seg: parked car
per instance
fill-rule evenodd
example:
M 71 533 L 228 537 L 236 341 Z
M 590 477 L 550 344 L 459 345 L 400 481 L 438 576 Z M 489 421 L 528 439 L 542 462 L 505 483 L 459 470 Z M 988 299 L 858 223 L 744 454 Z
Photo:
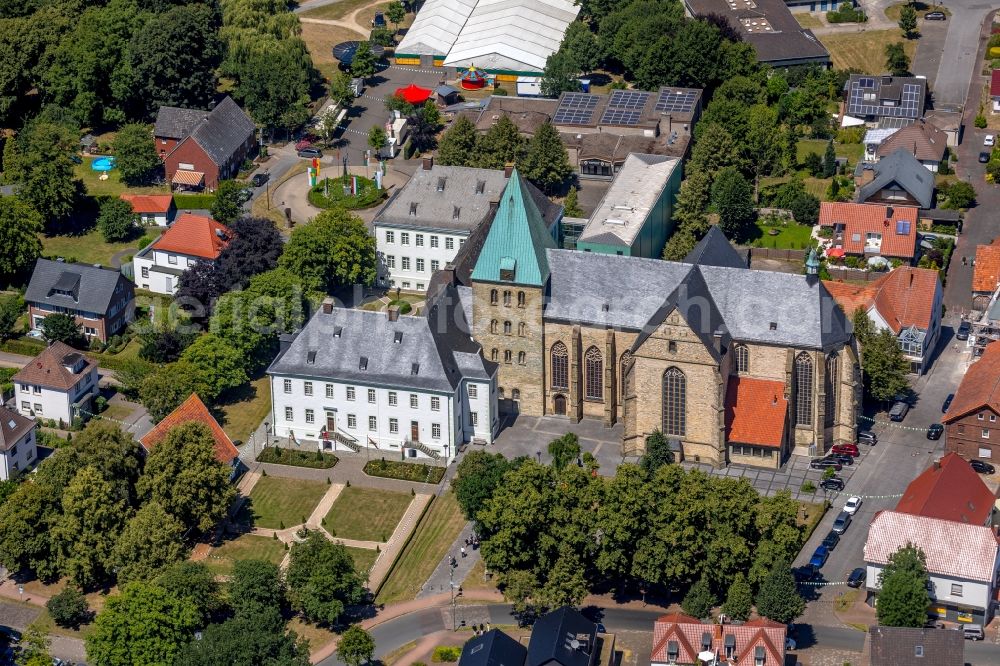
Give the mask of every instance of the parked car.
M 841 455 L 846 455 L 854 457 L 858 457 L 860 455 L 860 451 L 857 445 L 852 443 L 845 444 L 838 444 L 831 447 L 831 453 Z
M 869 430 L 862 430 L 857 433 L 858 442 L 866 444 L 872 446 L 876 445 L 878 440 L 877 435 L 873 432 Z
M 313 146 L 313 140 L 308 137 L 304 137 L 296 142 L 295 147 L 296 151 L 300 151 Z
M 977 641 L 983 640 L 984 636 L 982 625 L 976 624 L 968 624 L 963 627 L 963 637 L 968 640 Z
M 834 523 L 832 529 L 839 534 L 843 534 L 845 532 L 851 521 L 851 515 L 844 511 L 841 511 Z
M 971 325 L 966 321 L 962 321 L 959 326 L 956 332 L 955 336 L 957 340 L 963 341 L 968 340 L 971 329 Z
M 977 459 L 970 460 L 970 465 L 975 472 L 982 474 L 995 474 L 995 469 L 993 465 Z
M 821 544 L 831 551 L 836 547 L 839 542 L 840 536 L 836 532 L 830 531 Z
M 847 454 L 831 453 L 826 456 L 828 459 L 835 460 L 840 463 L 844 465 L 854 465 L 854 456 Z
M 896 401 L 889 411 L 889 419 L 897 423 L 903 421 L 909 409 L 909 403 L 902 401 Z
M 844 480 L 836 476 L 831 478 L 822 480 L 820 484 L 820 487 L 826 490 L 842 491 L 845 486 Z
M 933 11 L 925 14 L 924 17 L 925 20 L 934 21 L 946 21 L 946 13 L 939 11 Z
M 786 651 L 792 651 L 796 650 L 797 645 L 794 639 L 786 636 L 786 640 L 785 647 Z
M 814 469 L 824 469 L 829 467 L 838 471 L 842 471 L 842 464 L 838 461 L 827 458 L 820 458 L 810 461 L 810 467 Z
M 946 413 L 948 410 L 954 398 L 954 394 L 950 393 L 943 402 L 942 407 L 942 413 Z
M 847 582 L 848 587 L 858 588 L 865 584 L 866 578 L 866 568 L 858 567 L 853 570 L 849 576 Z
M 849 514 L 854 515 L 858 510 L 862 504 L 862 498 L 855 496 L 851 496 L 847 501 L 844 507 L 844 511 Z
M 308 147 L 297 151 L 298 156 L 301 158 L 319 158 L 323 155 L 321 150 L 317 148 Z
M 938 440 L 942 435 L 944 431 L 944 426 L 939 423 L 934 423 L 929 426 L 927 430 L 926 436 L 928 440 Z
M 991 134 L 987 134 L 984 139 L 984 146 L 991 147 L 995 145 L 995 136 Z
M 990 153 L 986 151 L 979 152 L 978 161 L 981 163 L 988 163 L 990 158 Z
M 817 572 L 815 568 L 808 564 L 792 569 L 793 576 L 796 582 L 805 582 L 811 580 L 816 576 Z
M 252 175 L 251 182 L 254 187 L 259 187 L 264 185 L 269 179 L 269 172 L 262 172 Z
M 829 556 L 829 550 L 826 546 L 822 545 L 817 547 L 809 561 L 810 565 L 817 569 L 821 568 L 825 563 Z

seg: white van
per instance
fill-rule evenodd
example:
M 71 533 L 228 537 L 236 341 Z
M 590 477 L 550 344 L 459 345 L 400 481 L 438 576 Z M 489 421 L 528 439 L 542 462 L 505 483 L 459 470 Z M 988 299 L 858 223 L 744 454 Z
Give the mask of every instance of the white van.
M 984 634 L 982 626 L 978 624 L 969 624 L 963 626 L 963 637 L 968 640 L 978 641 L 984 639 Z

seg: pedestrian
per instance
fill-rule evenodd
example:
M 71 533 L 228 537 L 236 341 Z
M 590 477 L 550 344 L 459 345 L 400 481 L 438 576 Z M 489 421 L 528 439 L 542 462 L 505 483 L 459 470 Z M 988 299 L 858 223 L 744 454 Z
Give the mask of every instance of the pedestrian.
M 967 257 L 965 256 L 962 257 L 962 262 L 963 266 L 966 266 L 967 264 Z
M 466 549 L 464 546 L 461 549 L 461 555 L 464 559 L 467 556 Z

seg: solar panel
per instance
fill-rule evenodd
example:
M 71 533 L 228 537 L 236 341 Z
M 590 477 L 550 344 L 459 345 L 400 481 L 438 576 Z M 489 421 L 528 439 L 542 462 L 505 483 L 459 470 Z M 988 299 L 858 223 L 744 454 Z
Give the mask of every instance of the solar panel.
M 875 78 L 869 78 L 865 77 L 858 80 L 858 86 L 862 88 L 875 88 Z
M 641 116 L 641 111 L 636 110 L 618 109 L 609 108 L 604 113 L 601 119 L 601 124 L 618 125 L 634 125 L 638 123 Z
M 898 220 L 896 223 L 896 231 L 897 235 L 902 235 L 907 236 L 910 232 L 910 221 L 904 220 Z
M 659 112 L 674 113 L 684 113 L 692 111 L 698 96 L 698 91 L 690 90 L 677 90 L 665 88 L 660 91 L 654 109 Z
M 612 90 L 608 104 L 608 108 L 631 110 L 643 109 L 651 93 L 642 91 L 622 90 Z
M 599 100 L 599 96 L 586 93 L 565 93 L 553 117 L 553 124 L 574 125 L 572 124 L 585 125 L 591 123 L 594 112 Z

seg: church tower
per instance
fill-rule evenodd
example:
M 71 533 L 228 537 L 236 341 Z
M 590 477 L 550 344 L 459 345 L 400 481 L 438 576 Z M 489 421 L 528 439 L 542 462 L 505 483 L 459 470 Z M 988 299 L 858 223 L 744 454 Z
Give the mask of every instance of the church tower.
M 544 394 L 545 360 L 543 334 L 543 316 L 544 298 L 549 278 L 549 266 L 546 250 L 556 245 L 521 176 L 515 168 L 502 195 L 490 229 L 472 273 L 473 303 L 473 335 L 482 348 L 485 357 L 499 364 L 498 385 L 501 411 L 539 415 L 544 414 Z

